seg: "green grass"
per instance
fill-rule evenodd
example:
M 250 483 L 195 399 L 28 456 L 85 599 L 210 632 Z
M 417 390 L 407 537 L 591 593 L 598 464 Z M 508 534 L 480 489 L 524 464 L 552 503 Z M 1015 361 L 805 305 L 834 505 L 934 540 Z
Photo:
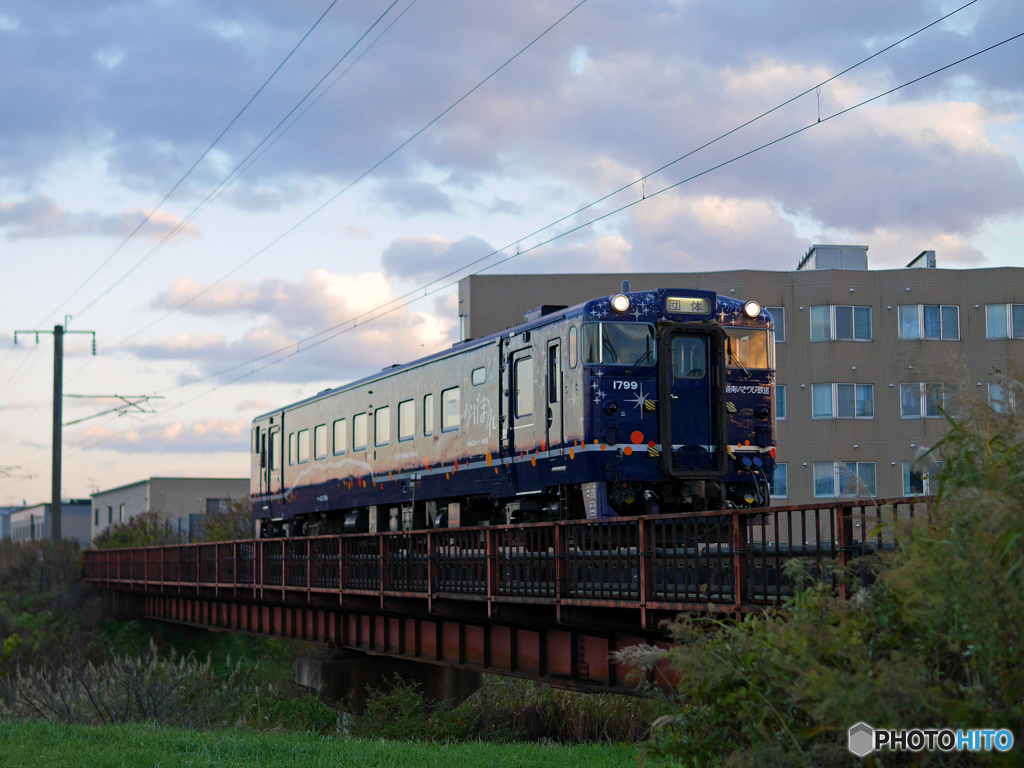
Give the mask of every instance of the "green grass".
M 200 766 L 259 768 L 318 768 L 412 766 L 437 766 L 441 768 L 548 768 L 616 768 L 636 765 L 636 748 L 631 746 L 568 746 L 541 744 L 502 744 L 474 742 L 447 745 L 292 734 L 269 734 L 238 731 L 200 732 L 144 725 L 94 727 L 58 725 L 47 723 L 12 723 L 0 721 L 0 768 L 127 768 L 138 766 L 169 768 Z

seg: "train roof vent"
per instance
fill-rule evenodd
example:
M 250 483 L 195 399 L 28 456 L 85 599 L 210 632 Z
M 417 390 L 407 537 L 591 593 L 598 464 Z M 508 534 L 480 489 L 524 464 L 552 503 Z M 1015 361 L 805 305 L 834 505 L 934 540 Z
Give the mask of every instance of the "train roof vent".
M 401 367 L 401 364 L 394 364 L 387 366 L 382 369 L 382 372 L 387 371 L 394 368 Z
M 567 305 L 545 305 L 529 310 L 524 315 L 524 323 L 528 323 L 536 320 L 544 316 L 567 308 Z

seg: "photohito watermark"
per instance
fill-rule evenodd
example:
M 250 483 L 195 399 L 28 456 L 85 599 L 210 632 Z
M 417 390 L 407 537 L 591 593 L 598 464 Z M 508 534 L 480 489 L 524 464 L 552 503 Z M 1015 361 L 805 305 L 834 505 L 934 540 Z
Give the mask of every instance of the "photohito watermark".
M 1014 736 L 1010 730 L 980 729 L 963 730 L 941 729 L 913 729 L 891 730 L 877 729 L 860 721 L 848 730 L 848 749 L 855 755 L 863 757 L 875 751 L 887 750 L 894 751 L 970 751 L 974 752 L 993 751 L 1006 752 L 1014 746 Z

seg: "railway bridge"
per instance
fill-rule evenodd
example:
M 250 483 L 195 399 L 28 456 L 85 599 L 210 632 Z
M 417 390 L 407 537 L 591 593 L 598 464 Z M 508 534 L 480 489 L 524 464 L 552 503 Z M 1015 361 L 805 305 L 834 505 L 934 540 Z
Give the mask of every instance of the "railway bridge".
M 837 599 L 846 599 L 848 586 L 835 575 L 855 557 L 892 546 L 892 527 L 878 524 L 927 514 L 926 499 L 832 500 L 825 504 L 516 525 L 204 543 L 85 552 L 85 579 L 146 618 L 206 628 L 305 640 L 383 657 L 539 680 L 579 690 L 636 693 L 636 681 L 611 661 L 610 654 L 636 644 L 667 644 L 663 622 L 681 613 L 736 615 L 778 607 L 793 590 L 785 565 L 792 559 L 804 560 L 808 574 L 831 581 Z M 668 676 L 654 672 L 652 683 L 669 686 Z

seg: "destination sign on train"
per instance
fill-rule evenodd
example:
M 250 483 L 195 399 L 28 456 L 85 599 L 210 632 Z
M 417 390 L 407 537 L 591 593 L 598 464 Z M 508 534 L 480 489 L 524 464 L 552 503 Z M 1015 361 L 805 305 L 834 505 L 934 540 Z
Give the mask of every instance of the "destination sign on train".
M 696 314 L 707 314 L 711 311 L 709 299 L 700 297 L 670 297 L 667 297 L 667 308 L 669 312 L 677 313 Z

